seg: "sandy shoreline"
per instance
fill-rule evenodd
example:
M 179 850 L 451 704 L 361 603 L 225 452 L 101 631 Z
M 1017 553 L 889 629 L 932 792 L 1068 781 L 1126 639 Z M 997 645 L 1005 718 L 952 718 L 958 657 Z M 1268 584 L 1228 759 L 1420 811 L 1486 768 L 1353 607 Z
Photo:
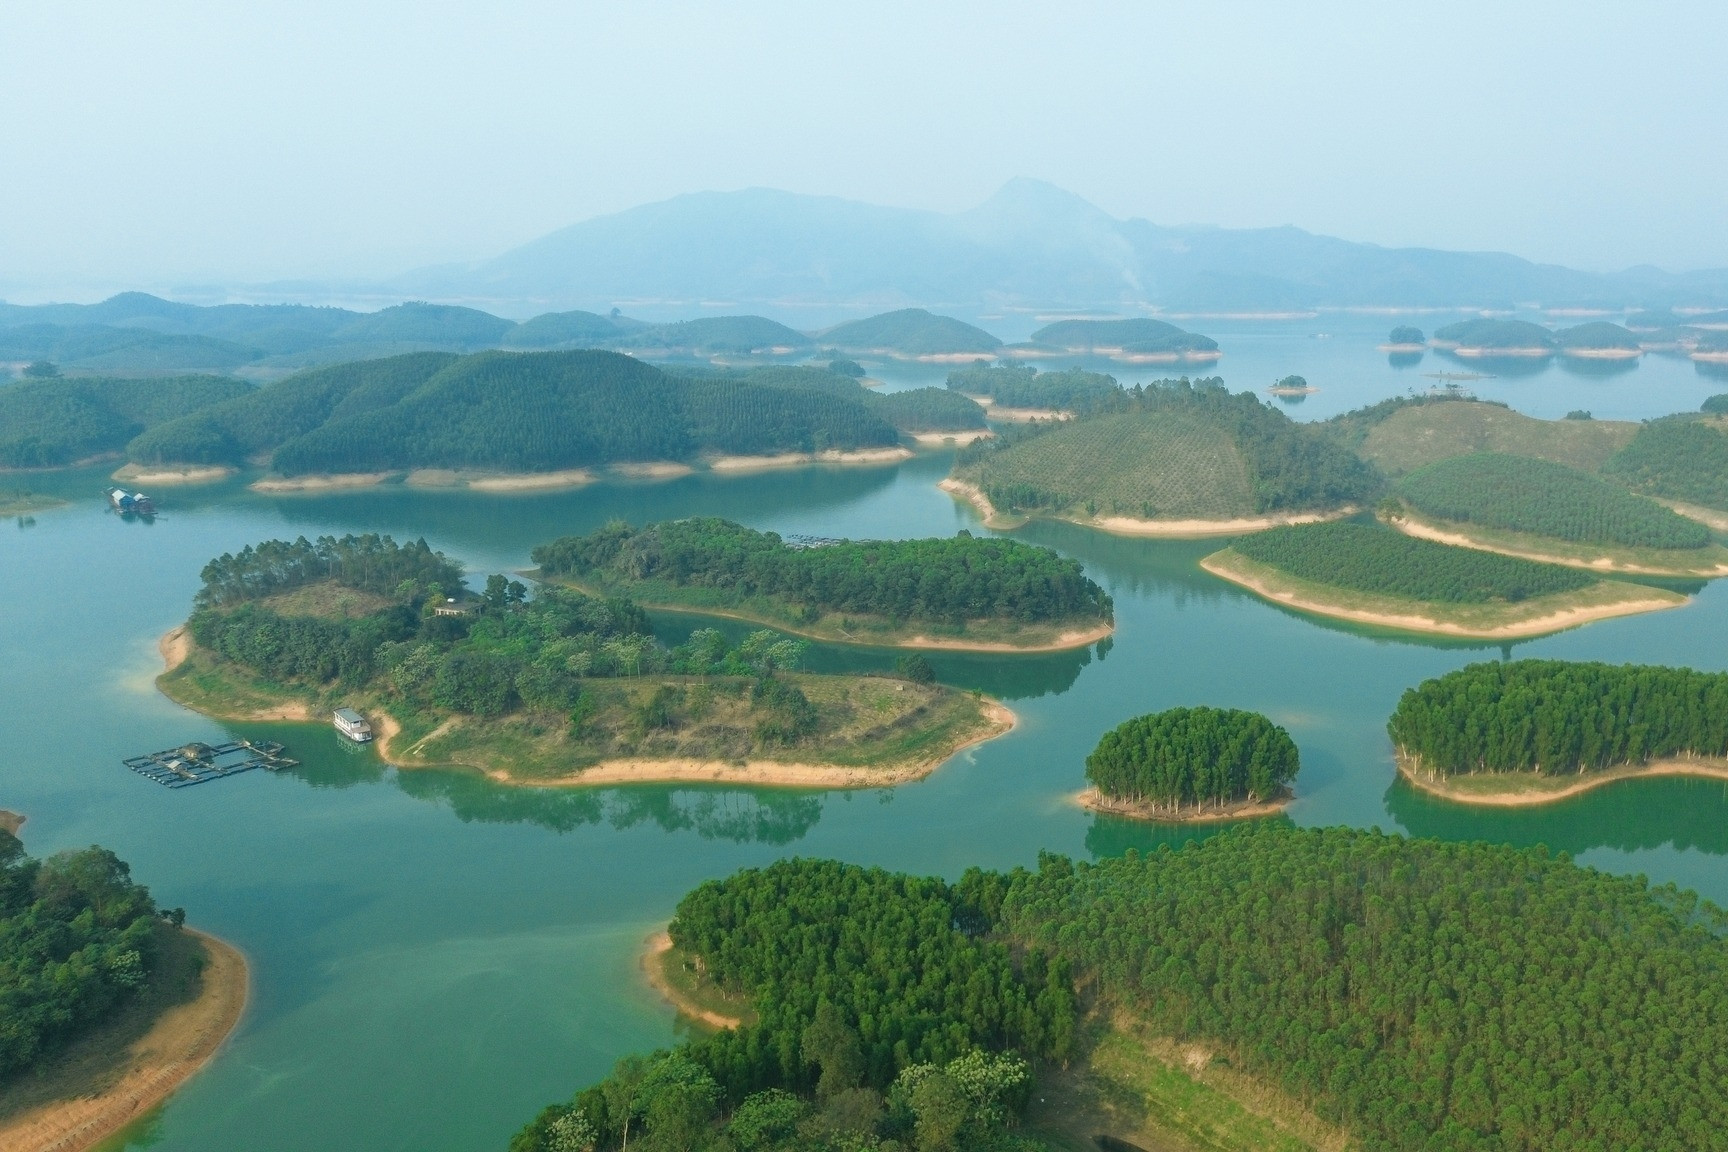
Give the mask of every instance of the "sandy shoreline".
M 1473 639 L 1513 639 L 1544 635 L 1600 620 L 1683 606 L 1690 599 L 1673 593 L 1673 598 L 1628 600 L 1574 608 L 1493 627 L 1472 627 L 1421 615 L 1370 611 L 1322 601 L 1275 589 L 1253 575 L 1234 570 L 1216 554 L 1201 559 L 1200 567 L 1212 574 L 1244 588 L 1273 603 L 1327 617 L 1404 631 Z M 1340 590 L 1341 595 L 1353 595 L 1347 590 Z
M 298 477 L 268 477 L 255 481 L 248 486 L 252 491 L 269 494 L 278 494 L 331 491 L 364 488 L 377 486 L 401 474 L 394 472 L 310 475 Z
M 982 701 L 987 727 L 937 757 L 880 768 L 796 763 L 756 760 L 738 764 L 725 761 L 670 760 L 626 758 L 604 761 L 564 777 L 536 780 L 520 780 L 498 771 L 484 772 L 490 779 L 515 786 L 537 788 L 588 787 L 656 783 L 707 783 L 830 790 L 849 790 L 892 786 L 922 779 L 962 751 L 1011 732 L 1019 723 L 1015 713 L 999 702 L 987 698 Z
M 1198 808 L 1192 812 L 1174 813 L 1151 805 L 1104 797 L 1096 787 L 1090 787 L 1072 795 L 1073 802 L 1090 811 L 1165 824 L 1206 824 L 1248 819 L 1280 814 L 1294 798 L 1287 790 L 1279 797 L 1266 801 L 1248 801 L 1212 808 Z
M 894 447 L 847 451 L 831 450 L 813 453 L 788 453 L 759 456 L 721 456 L 708 461 L 709 470 L 723 473 L 762 470 L 814 464 L 871 465 L 894 463 L 910 458 L 914 454 L 906 447 Z
M 1635 359 L 1643 354 L 1643 348 L 1563 348 L 1559 350 L 1561 355 L 1575 358 L 1612 360 Z
M 1119 516 L 1105 516 L 1080 519 L 1059 516 L 1049 518 L 1122 536 L 1171 539 L 1203 539 L 1247 534 L 1285 525 L 1306 524 L 1345 518 L 1356 513 L 1354 505 L 1327 512 L 1281 514 L 1226 520 L 1151 520 Z M 949 477 L 939 482 L 938 488 L 972 504 L 982 516 L 986 527 L 1007 530 L 1021 526 L 1028 517 L 1002 514 L 979 487 L 971 482 Z
M 1529 807 L 1561 801 L 1619 781 L 1663 777 L 1687 777 L 1728 780 L 1728 760 L 1664 760 L 1568 775 L 1576 782 L 1555 788 L 1516 788 L 1495 792 L 1481 792 L 1449 786 L 1446 778 L 1430 778 L 1414 770 L 1407 755 L 1400 751 L 1394 754 L 1398 772 L 1411 785 L 1428 794 L 1461 804 L 1497 807 Z M 1483 780 L 1492 774 L 1477 774 L 1463 779 Z
M 1405 535 L 1449 545 L 1601 573 L 1612 573 L 1705 578 L 1728 575 L 1728 562 L 1697 568 L 1661 567 L 1621 562 L 1607 556 L 1592 561 L 1546 553 L 1536 549 L 1512 548 L 1493 544 L 1462 532 L 1450 532 L 1422 520 L 1411 517 L 1385 516 L 1384 522 Z
M 1417 354 L 1425 352 L 1429 346 L 1424 343 L 1388 343 L 1376 346 L 1378 351 L 1390 354 Z
M 969 445 L 977 440 L 992 437 L 995 433 L 987 429 L 940 432 L 920 432 L 911 434 L 914 441 L 920 445 L 935 446 L 939 447 L 950 443 L 956 446 Z
M 743 1023 L 740 1018 L 727 1016 L 701 1006 L 682 996 L 672 985 L 665 975 L 664 962 L 673 945 L 668 933 L 661 930 L 651 935 L 646 942 L 641 961 L 642 968 L 648 983 L 660 996 L 677 1009 L 680 1014 L 693 1019 L 712 1029 L 721 1030 L 737 1028 Z
M 153 467 L 134 464 L 126 464 L 111 474 L 112 480 L 142 485 L 162 486 L 195 485 L 220 482 L 237 474 L 237 469 L 224 466 Z
M 249 975 L 245 958 L 236 948 L 216 937 L 190 929 L 184 929 L 202 944 L 207 959 L 196 1000 L 168 1008 L 129 1050 L 124 1061 L 125 1071 L 111 1087 L 95 1096 L 63 1100 L 30 1108 L 0 1122 L 0 1146 L 12 1152 L 79 1152 L 91 1148 L 149 1112 L 207 1065 L 240 1021 L 249 996 Z
M 288 701 L 271 707 L 233 713 L 213 714 L 214 718 L 232 721 L 298 721 L 310 721 L 312 717 L 310 705 L 303 701 Z M 158 649 L 164 661 L 163 677 L 172 672 L 187 660 L 192 650 L 193 642 L 185 625 L 179 625 L 165 633 L 158 641 Z
M 539 473 L 505 473 L 444 469 L 417 469 L 409 472 L 404 481 L 407 486 L 419 488 L 463 488 L 474 491 L 496 493 L 531 492 L 575 488 L 593 483 L 597 478 L 586 467 Z
M 997 404 L 993 398 L 983 395 L 962 393 L 984 408 L 987 419 L 991 419 L 1013 423 L 1027 423 L 1036 421 L 1055 420 L 1069 421 L 1074 419 L 1074 413 L 1066 410 L 1034 408 L 1005 407 Z
M 1700 522 L 1718 532 L 1728 532 L 1728 512 L 1673 500 L 1657 497 L 1651 498 L 1681 515 Z

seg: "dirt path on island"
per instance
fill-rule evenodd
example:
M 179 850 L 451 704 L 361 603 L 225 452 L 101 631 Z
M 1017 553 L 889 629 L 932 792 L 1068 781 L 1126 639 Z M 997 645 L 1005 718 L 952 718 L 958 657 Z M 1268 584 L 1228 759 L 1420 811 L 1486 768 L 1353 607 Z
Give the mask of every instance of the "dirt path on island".
M 125 1058 L 125 1070 L 116 1083 L 98 1095 L 68 1099 L 32 1108 L 0 1121 L 0 1147 L 10 1152 L 84 1152 L 147 1113 L 208 1064 L 238 1023 L 248 1000 L 248 970 L 242 953 L 218 938 L 189 930 L 204 946 L 207 958 L 199 996 L 189 1003 L 176 1005 L 164 1012 L 145 1035 L 133 1043 Z
M 649 936 L 641 961 L 642 969 L 650 986 L 682 1014 L 717 1030 L 727 1030 L 740 1027 L 742 1020 L 703 1007 L 683 997 L 671 984 L 665 975 L 664 960 L 674 945 L 665 930 Z
M 1479 639 L 1512 639 L 1549 634 L 1595 621 L 1679 607 L 1689 602 L 1689 598 L 1633 600 L 1575 608 L 1491 628 L 1470 627 L 1421 616 L 1386 613 L 1350 608 L 1307 599 L 1293 593 L 1275 590 L 1257 578 L 1233 570 L 1209 556 L 1200 561 L 1200 567 L 1212 574 L 1249 590 L 1270 602 L 1332 618 L 1414 632 Z
M 1667 760 L 1588 772 L 1574 783 L 1557 789 L 1520 789 L 1501 792 L 1474 792 L 1449 787 L 1444 779 L 1430 779 L 1411 770 L 1406 756 L 1398 755 L 1396 759 L 1399 774 L 1414 787 L 1428 794 L 1459 804 L 1493 807 L 1528 807 L 1551 803 L 1578 796 L 1598 788 L 1621 781 L 1661 777 L 1687 777 L 1728 780 L 1728 761 Z
M 1009 733 L 1019 724 L 1015 712 L 995 700 L 984 700 L 982 712 L 989 725 L 944 753 L 942 757 L 884 767 L 869 767 L 790 763 L 760 760 L 744 762 L 622 758 L 604 761 L 566 776 L 547 779 L 522 780 L 496 769 L 485 773 L 490 779 L 515 786 L 539 788 L 591 787 L 643 783 L 709 783 L 832 790 L 846 790 L 894 786 L 922 779 L 964 750 Z
M 1703 578 L 1728 575 L 1728 563 L 1690 568 L 1657 566 L 1619 562 L 1608 555 L 1592 560 L 1548 554 L 1534 548 L 1528 549 L 1508 547 L 1484 541 L 1460 531 L 1448 531 L 1419 519 L 1403 516 L 1386 516 L 1382 521 L 1407 536 L 1475 550 L 1600 573 L 1608 573 Z

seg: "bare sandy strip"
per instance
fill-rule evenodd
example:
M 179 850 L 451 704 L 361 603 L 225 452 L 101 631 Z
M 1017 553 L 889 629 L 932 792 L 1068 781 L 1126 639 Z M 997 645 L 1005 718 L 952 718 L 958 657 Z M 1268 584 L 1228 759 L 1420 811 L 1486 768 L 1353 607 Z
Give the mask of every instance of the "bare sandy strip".
M 645 462 L 622 462 L 611 465 L 608 471 L 617 476 L 630 479 L 659 480 L 675 479 L 692 474 L 694 469 L 686 464 L 668 461 L 649 461 Z
M 1693 361 L 1712 363 L 1728 363 L 1728 351 L 1694 351 L 1690 357 Z
M 1071 797 L 1080 807 L 1093 811 L 1159 823 L 1216 823 L 1280 814 L 1294 797 L 1287 791 L 1275 799 L 1265 801 L 1247 801 L 1220 806 L 1198 807 L 1190 811 L 1180 810 L 1176 812 L 1150 804 L 1105 797 L 1097 788 L 1087 788 Z
M 1681 515 L 1700 522 L 1718 532 L 1728 532 L 1728 512 L 1657 497 L 1653 497 L 1660 503 Z
M 1287 591 L 1275 590 L 1256 577 L 1236 571 L 1218 562 L 1216 554 L 1200 560 L 1200 566 L 1214 575 L 1243 587 L 1272 602 L 1324 616 L 1399 630 L 1478 639 L 1510 639 L 1549 634 L 1594 621 L 1678 607 L 1689 602 L 1689 598 L 1675 594 L 1672 598 L 1627 600 L 1560 611 L 1491 628 L 1478 628 L 1418 615 L 1376 612 L 1307 598 Z
M 893 463 L 910 458 L 914 454 L 904 446 L 850 451 L 829 450 L 815 453 L 790 453 L 760 456 L 721 456 L 708 461 L 710 469 L 717 472 L 741 472 L 816 464 L 869 465 Z
M 158 648 L 165 665 L 164 672 L 171 672 L 185 662 L 191 652 L 192 640 L 185 625 L 179 625 L 165 633 L 158 641 Z
M 24 815 L 7 810 L 0 809 L 0 829 L 14 836 L 18 835 L 27 819 Z
M 661 930 L 648 938 L 642 960 L 642 967 L 650 986 L 682 1014 L 715 1029 L 726 1030 L 740 1027 L 742 1020 L 705 1008 L 682 996 L 671 984 L 665 975 L 664 963 L 673 946 L 669 934 Z
M 939 482 L 938 487 L 952 495 L 971 503 L 984 518 L 986 526 L 998 526 L 1001 519 L 993 504 L 978 486 L 969 482 L 950 477 Z
M 1562 355 L 1574 358 L 1616 360 L 1639 358 L 1643 353 L 1642 348 L 1564 348 L 1560 350 Z
M 442 469 L 417 469 L 408 473 L 405 483 L 412 487 L 429 488 L 465 488 L 475 491 L 494 493 L 530 492 L 580 487 L 594 482 L 595 476 L 587 468 L 533 473 L 503 473 Z
M 253 491 L 269 494 L 283 494 L 364 488 L 378 486 L 397 476 L 395 472 L 311 475 L 295 477 L 267 477 L 254 482 L 248 487 Z
M 1510 548 L 1486 542 L 1461 532 L 1449 532 L 1428 523 L 1409 517 L 1385 516 L 1383 522 L 1406 535 L 1450 545 L 1591 571 L 1633 574 L 1706 577 L 1728 575 L 1728 564 L 1721 563 L 1705 568 L 1665 568 L 1621 562 L 1607 555 L 1590 561 L 1545 553 L 1535 549 Z
M 1413 769 L 1406 755 L 1400 752 L 1395 757 L 1400 775 L 1421 791 L 1461 804 L 1501 807 L 1524 807 L 1548 804 L 1573 797 L 1622 780 L 1662 777 L 1687 777 L 1728 780 L 1728 760 L 1664 760 L 1581 773 L 1575 783 L 1552 789 L 1540 788 L 1511 788 L 1505 791 L 1481 792 L 1451 787 L 1446 778 L 1432 778 Z M 1479 774 L 1473 778 L 1479 781 L 1486 774 Z
M 992 397 L 975 394 L 963 394 L 985 408 L 987 418 L 1013 423 L 1022 423 L 1045 420 L 1073 420 L 1074 413 L 1063 410 L 1050 409 L 1005 407 L 998 405 Z
M 125 1074 L 110 1088 L 99 1095 L 51 1103 L 16 1114 L 0 1124 L 0 1147 L 13 1152 L 84 1152 L 154 1108 L 207 1064 L 240 1021 L 248 998 L 248 973 L 245 958 L 237 949 L 216 937 L 186 929 L 203 944 L 208 960 L 201 977 L 201 991 L 194 1001 L 169 1008 L 127 1054 Z
M 721 761 L 667 760 L 624 758 L 604 761 L 561 778 L 529 780 L 516 779 L 501 771 L 488 771 L 485 775 L 501 783 L 538 788 L 584 787 L 650 783 L 715 783 L 735 785 L 840 790 L 886 787 L 923 779 L 961 751 L 1011 732 L 1018 722 L 1015 713 L 997 701 L 985 699 L 983 710 L 990 726 L 937 757 L 883 767 L 865 767 L 754 761 L 737 764 Z
M 141 485 L 164 486 L 195 485 L 219 482 L 236 474 L 237 469 L 221 466 L 190 466 L 179 468 L 152 467 L 128 463 L 110 475 L 113 480 Z
M 1555 355 L 1555 349 L 1540 347 L 1515 347 L 1507 348 L 1458 346 L 1450 349 L 1456 356 L 1467 358 L 1541 358 Z
M 919 445 L 940 446 L 947 444 L 963 446 L 981 439 L 993 437 L 995 433 L 987 429 L 982 430 L 972 430 L 937 432 L 920 432 L 911 434 L 913 438 Z
M 1420 343 L 1389 343 L 1377 346 L 1378 351 L 1391 354 L 1410 354 L 1426 352 L 1428 345 Z
M 1222 536 L 1242 535 L 1281 526 L 1315 523 L 1340 519 L 1356 514 L 1354 505 L 1339 509 L 1323 512 L 1280 514 L 1225 520 L 1151 520 L 1121 516 L 1101 517 L 1079 522 L 1117 535 L 1180 539 L 1199 539 Z

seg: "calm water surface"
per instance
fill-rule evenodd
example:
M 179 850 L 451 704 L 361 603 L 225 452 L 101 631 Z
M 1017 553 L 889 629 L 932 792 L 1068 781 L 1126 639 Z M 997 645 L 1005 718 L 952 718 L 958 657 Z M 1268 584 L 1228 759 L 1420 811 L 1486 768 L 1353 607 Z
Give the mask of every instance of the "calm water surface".
M 391 771 L 321 726 L 215 725 L 156 694 L 157 636 L 184 618 L 206 558 L 272 536 L 370 531 L 425 537 L 479 574 L 525 568 L 532 544 L 606 522 L 709 513 L 780 531 L 876 538 L 951 533 L 977 520 L 935 487 L 948 462 L 936 453 L 893 468 L 788 472 L 509 498 L 399 491 L 272 499 L 231 487 L 165 494 L 156 524 L 126 524 L 101 509 L 98 471 L 42 480 L 76 501 L 23 527 L 0 523 L 0 805 L 28 813 L 27 843 L 37 854 L 100 841 L 128 859 L 161 901 L 242 947 L 253 960 L 254 1001 L 239 1031 L 212 1068 L 112 1147 L 187 1152 L 303 1150 L 494 1150 L 543 1104 L 601 1076 L 619 1054 L 673 1042 L 678 1025 L 638 975 L 639 945 L 695 883 L 797 853 L 955 876 L 968 865 L 1029 865 L 1041 848 L 1093 857 L 1194 834 L 1092 816 L 1069 804 L 1098 735 L 1132 714 L 1196 702 L 1261 710 L 1292 730 L 1304 763 L 1290 820 L 1553 846 L 1598 867 L 1674 881 L 1728 903 L 1728 788 L 1719 782 L 1655 781 L 1624 783 L 1543 812 L 1475 812 L 1434 802 L 1396 784 L 1383 723 L 1404 687 L 1474 660 L 1510 655 L 1670 662 L 1720 670 L 1728 653 L 1728 586 L 1711 585 L 1689 607 L 1503 648 L 1426 642 L 1315 622 L 1259 603 L 1194 567 L 1215 544 L 1121 540 L 1060 524 L 1034 524 L 1018 535 L 1077 557 L 1117 599 L 1115 640 L 1083 652 L 1027 657 L 932 655 L 942 679 L 1004 697 L 1023 719 L 1014 734 L 966 753 L 921 784 L 844 794 L 654 787 L 547 795 L 501 789 L 460 773 Z M 1221 372 L 1237 388 L 1295 370 L 1326 389 L 1293 413 L 1322 415 L 1403 391 L 1439 365 L 1395 370 L 1372 347 L 1380 322 L 1348 339 L 1276 331 L 1229 340 Z M 1688 407 L 1725 386 L 1681 362 L 1650 359 L 1622 376 L 1581 378 L 1560 368 L 1479 388 L 1540 416 L 1586 406 L 1601 416 L 1640 418 Z M 166 790 L 124 770 L 121 757 L 233 731 L 285 740 L 306 766 L 291 774 L 254 773 L 192 789 Z M 820 648 L 811 661 L 821 669 L 886 667 L 892 654 Z M 687 618 L 660 622 L 671 641 L 692 626 Z M 909 370 L 889 374 L 893 387 L 925 381 Z

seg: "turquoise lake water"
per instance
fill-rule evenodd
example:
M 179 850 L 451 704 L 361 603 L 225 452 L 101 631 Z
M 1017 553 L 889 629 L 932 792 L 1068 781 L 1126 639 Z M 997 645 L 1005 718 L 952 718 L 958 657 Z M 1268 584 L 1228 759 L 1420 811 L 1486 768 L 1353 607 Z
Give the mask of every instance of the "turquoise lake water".
M 709 476 L 510 498 L 388 489 L 313 497 L 261 497 L 238 485 L 161 492 L 156 523 L 125 523 L 102 508 L 103 470 L 31 478 L 74 501 L 27 524 L 0 523 L 0 717 L 0 806 L 28 814 L 24 840 L 36 854 L 98 842 L 115 849 L 163 902 L 242 948 L 252 960 L 253 1000 L 239 1031 L 211 1068 L 113 1146 L 179 1152 L 496 1149 L 542 1105 L 600 1077 L 620 1054 L 673 1042 L 679 1025 L 639 975 L 640 945 L 696 883 L 794 853 L 955 876 L 966 867 L 1031 864 L 1041 849 L 1092 857 L 1198 834 L 1091 815 L 1071 805 L 1087 754 L 1103 732 L 1133 714 L 1197 702 L 1260 710 L 1291 730 L 1304 758 L 1290 820 L 1552 846 L 1597 867 L 1673 881 L 1728 903 L 1728 784 L 1680 780 L 1626 782 L 1540 812 L 1472 811 L 1430 800 L 1396 783 L 1383 723 L 1404 687 L 1474 660 L 1537 656 L 1728 667 L 1728 585 L 1710 585 L 1688 607 L 1509 646 L 1427 642 L 1319 622 L 1265 605 L 1195 567 L 1218 544 L 1124 540 L 1061 524 L 1034 523 L 1016 535 L 1074 556 L 1116 597 L 1118 630 L 1112 641 L 1080 652 L 1033 656 L 931 655 L 942 680 L 1002 697 L 1023 721 L 1013 734 L 962 754 L 925 781 L 893 789 L 834 794 L 678 787 L 525 794 L 460 773 L 391 771 L 322 725 L 216 725 L 157 694 L 157 637 L 184 618 L 207 558 L 269 537 L 371 531 L 426 538 L 478 575 L 525 568 L 533 544 L 620 518 L 723 515 L 759 528 L 828 536 L 895 537 L 979 531 L 974 513 L 935 488 L 949 460 L 934 452 L 897 466 Z M 1296 371 L 1324 389 L 1291 414 L 1323 415 L 1405 390 L 1453 362 L 1396 369 L 1372 349 L 1380 323 L 1351 335 L 1243 330 L 1215 371 L 1240 388 Z M 1619 376 L 1580 376 L 1556 365 L 1534 375 L 1483 382 L 1477 390 L 1542 417 L 1590 407 L 1598 417 L 1639 418 L 1691 407 L 1728 384 L 1678 360 L 1649 358 Z M 169 791 L 124 770 L 120 758 L 232 731 L 285 741 L 305 767 Z M 887 666 L 891 653 L 818 648 L 810 660 L 819 669 Z M 923 382 L 929 372 L 884 369 L 892 387 Z M 692 621 L 667 617 L 659 624 L 674 641 Z

